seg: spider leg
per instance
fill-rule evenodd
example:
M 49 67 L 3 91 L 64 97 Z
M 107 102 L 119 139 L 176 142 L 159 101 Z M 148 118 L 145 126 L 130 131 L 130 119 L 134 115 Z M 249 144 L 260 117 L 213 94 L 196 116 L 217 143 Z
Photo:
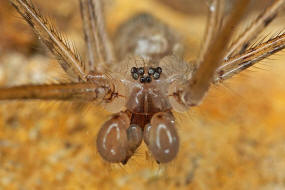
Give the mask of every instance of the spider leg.
M 223 16 L 225 3 L 224 0 L 210 0 L 209 3 L 207 23 L 207 26 L 202 46 L 197 60 L 197 64 L 199 65 L 204 59 L 207 51 L 210 45 L 215 37 L 219 31 L 221 29 Z
M 197 69 L 193 74 L 191 78 L 185 84 L 180 87 L 176 93 L 176 96 L 180 102 L 186 106 L 194 106 L 199 104 L 209 89 L 211 84 L 212 84 L 216 69 L 218 68 L 225 54 L 225 50 L 233 33 L 233 26 L 237 25 L 243 16 L 250 1 L 246 0 L 239 0 L 235 5 L 232 11 L 232 13 L 227 20 L 224 26 L 218 34 L 210 45 L 205 55 L 206 55 L 204 61 L 200 63 Z
M 109 38 L 105 29 L 105 24 L 102 5 L 102 0 L 80 0 L 81 17 L 82 16 L 86 47 L 88 51 L 88 63 L 87 68 L 89 72 L 104 72 L 104 71 L 108 65 L 115 61 L 114 51 L 113 50 L 113 46 Z
M 112 95 L 112 88 L 103 82 L 99 83 L 89 82 L 85 82 L 83 83 L 73 83 L 59 84 L 37 85 L 27 85 L 12 87 L 4 88 L 0 88 L 0 100 L 58 100 L 67 100 L 90 101 L 101 101 Z
M 215 78 L 214 79 L 214 83 L 219 83 L 231 77 L 252 66 L 258 62 L 281 50 L 285 48 L 285 33 L 284 33 L 267 41 L 245 51 L 245 52 L 232 57 L 231 57 L 226 61 L 217 69 Z
M 12 4 L 23 17 L 31 26 L 34 30 L 36 34 L 50 50 L 56 57 L 58 59 L 61 66 L 65 71 L 73 82 L 86 81 L 86 77 L 87 75 L 84 70 L 84 65 L 80 59 L 78 54 L 75 52 L 75 48 L 71 47 L 67 41 L 63 37 L 55 28 L 48 19 L 44 18 L 39 12 L 33 5 L 30 1 L 24 0 L 9 0 Z
M 227 59 L 231 56 L 232 56 L 236 55 L 239 50 L 241 53 L 246 50 L 249 44 L 248 43 L 256 38 L 258 36 L 255 34 L 258 34 L 272 22 L 276 17 L 278 13 L 278 12 L 282 6 L 284 4 L 285 0 L 275 0 L 272 4 L 271 6 L 270 6 L 266 9 L 254 20 L 251 23 L 245 30 L 245 31 L 240 34 L 235 41 L 231 44 L 225 57 L 225 59 Z

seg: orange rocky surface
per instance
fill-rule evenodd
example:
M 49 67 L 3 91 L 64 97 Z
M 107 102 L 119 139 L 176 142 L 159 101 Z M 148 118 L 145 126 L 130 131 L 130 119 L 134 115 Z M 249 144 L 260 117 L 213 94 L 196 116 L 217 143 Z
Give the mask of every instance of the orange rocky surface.
M 0 189 L 22 190 L 45 189 L 101 189 L 193 189 L 198 190 L 259 189 L 263 190 L 284 189 L 285 170 L 285 56 L 284 51 L 259 64 L 255 67 L 218 86 L 214 86 L 201 106 L 192 109 L 186 114 L 176 114 L 181 142 L 181 147 L 177 159 L 170 164 L 157 166 L 143 144 L 134 157 L 125 166 L 107 163 L 102 160 L 95 149 L 95 139 L 98 129 L 108 117 L 108 113 L 91 103 L 87 105 L 56 102 L 47 102 L 37 101 L 29 102 L 17 101 L 0 103 Z M 20 18 L 5 0 L 0 2 L 0 86 L 16 85 L 30 83 L 42 83 L 61 79 L 63 74 L 54 59 L 48 57 L 49 54 L 36 39 L 27 25 L 23 24 Z M 106 0 L 111 5 L 106 8 L 109 32 L 113 33 L 118 25 L 132 15 L 140 11 L 148 11 L 167 22 L 185 37 L 187 59 L 193 58 L 198 52 L 204 27 L 205 17 L 190 15 L 174 11 L 169 7 L 150 0 L 141 1 L 131 0 Z M 84 53 L 78 4 L 77 0 L 47 1 L 36 1 L 43 11 L 55 18 L 59 28 L 63 31 L 78 45 L 79 51 Z M 269 30 L 274 32 L 279 30 L 282 17 L 271 25 Z

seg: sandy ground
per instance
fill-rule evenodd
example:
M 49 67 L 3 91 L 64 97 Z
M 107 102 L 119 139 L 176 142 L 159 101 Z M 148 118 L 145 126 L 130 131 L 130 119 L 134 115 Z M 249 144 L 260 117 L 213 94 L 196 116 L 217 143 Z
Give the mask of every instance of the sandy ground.
M 97 153 L 94 142 L 98 129 L 108 117 L 108 113 L 91 103 L 87 105 L 72 103 L 33 101 L 29 102 L 16 101 L 0 103 L 0 189 L 22 190 L 43 189 L 184 189 L 206 190 L 251 189 L 271 190 L 276 189 L 285 189 L 285 66 L 285 55 L 283 51 L 219 86 L 213 86 L 210 92 L 202 105 L 184 114 L 176 114 L 181 142 L 181 148 L 176 160 L 166 165 L 157 165 L 143 145 L 127 165 L 110 164 L 103 161 Z M 63 78 L 63 74 L 56 62 L 36 39 L 29 28 L 20 18 L 6 0 L 2 0 L 0 4 L 0 82 L 1 86 L 7 86 L 31 83 L 39 83 L 50 82 Z M 195 14 L 181 13 L 155 1 L 147 0 L 143 1 L 129 0 L 107 0 L 109 6 L 106 9 L 108 24 L 108 29 L 112 35 L 119 24 L 137 12 L 144 11 L 152 12 L 156 16 L 168 23 L 178 31 L 185 39 L 187 54 L 186 59 L 192 59 L 198 52 L 205 23 L 205 13 Z M 54 18 L 61 31 L 65 32 L 77 45 L 80 52 L 84 55 L 81 27 L 78 5 L 76 0 L 48 1 L 36 1 L 43 12 Z M 267 33 L 273 33 L 284 28 L 284 16 L 271 25 Z

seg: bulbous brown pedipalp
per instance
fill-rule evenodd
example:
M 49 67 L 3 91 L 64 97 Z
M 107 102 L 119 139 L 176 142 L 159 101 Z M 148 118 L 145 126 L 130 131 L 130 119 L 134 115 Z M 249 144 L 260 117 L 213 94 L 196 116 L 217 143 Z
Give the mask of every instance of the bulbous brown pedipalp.
M 130 123 L 130 120 L 126 113 L 120 113 L 115 115 L 102 126 L 97 136 L 97 142 L 96 140 L 97 149 L 100 154 L 104 160 L 115 163 L 124 162 L 127 158 L 128 146 L 127 129 Z
M 128 146 L 129 150 L 133 152 L 132 153 L 138 148 L 142 141 L 143 135 L 142 129 L 138 125 L 132 124 L 131 124 L 129 128 L 127 130 Z
M 173 116 L 169 113 L 163 112 L 161 112 L 156 114 L 152 117 L 150 125 L 146 125 L 144 132 L 144 140 L 155 159 L 160 163 L 164 163 L 169 162 L 173 160 L 177 154 L 179 149 L 179 138 L 175 128 L 175 124 Z

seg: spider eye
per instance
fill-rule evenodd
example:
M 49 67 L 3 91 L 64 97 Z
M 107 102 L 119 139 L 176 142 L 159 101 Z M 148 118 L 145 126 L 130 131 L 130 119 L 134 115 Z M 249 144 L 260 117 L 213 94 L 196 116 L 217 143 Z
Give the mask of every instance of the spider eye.
M 123 162 L 128 159 L 127 158 L 128 146 L 127 129 L 130 123 L 130 120 L 126 113 L 120 113 L 116 115 L 115 115 L 102 126 L 98 134 L 97 139 L 97 149 L 100 154 L 104 160 L 111 162 L 117 163 L 119 162 Z
M 179 146 L 179 138 L 176 131 L 174 123 L 174 119 L 172 115 L 168 113 L 161 112 L 154 115 L 151 120 L 151 123 L 145 127 L 144 132 L 144 140 L 155 159 L 160 163 L 164 163 L 172 161 L 174 159 L 178 152 Z

